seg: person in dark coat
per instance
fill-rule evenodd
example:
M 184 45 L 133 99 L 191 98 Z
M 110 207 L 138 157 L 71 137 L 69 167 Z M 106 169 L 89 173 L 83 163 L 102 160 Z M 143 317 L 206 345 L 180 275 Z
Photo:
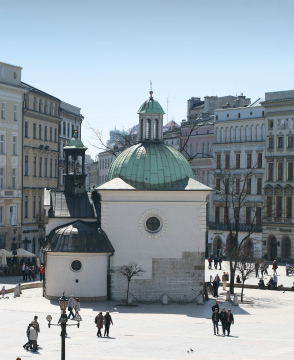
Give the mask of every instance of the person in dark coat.
M 230 333 L 230 328 L 233 323 L 234 325 L 234 318 L 232 312 L 231 314 L 231 309 L 228 309 L 227 317 L 226 326 L 227 332 L 229 337 Z
M 223 336 L 225 336 L 225 332 L 227 328 L 227 314 L 228 316 L 227 312 L 226 312 L 224 307 L 223 307 L 221 312 L 220 315 L 220 320 L 222 324 Z
M 259 263 L 258 260 L 255 264 L 255 268 L 256 278 L 260 277 L 259 276 Z
M 219 265 L 219 269 L 222 270 L 221 265 L 222 267 L 222 257 L 223 256 L 219 255 L 219 260 L 218 258 Z
M 219 278 L 220 277 L 216 276 L 213 282 L 214 293 L 214 297 L 218 297 L 219 280 Z
M 216 307 L 219 313 L 219 301 L 217 300 L 215 305 L 212 306 L 212 311 L 214 314 Z
M 98 336 L 102 337 L 101 329 L 103 328 L 103 322 L 104 316 L 103 318 L 102 312 L 98 312 L 100 313 L 96 316 L 95 321 L 96 325 L 98 329 L 97 336 L 100 337 Z
M 113 325 L 112 317 L 110 316 L 109 311 L 106 311 L 106 313 L 104 317 L 105 328 L 104 337 L 106 336 L 109 337 L 109 329 L 111 323 Z
M 212 320 L 214 331 L 214 335 L 216 335 L 216 331 L 218 335 L 219 332 L 218 323 L 220 319 L 220 313 L 219 315 L 218 310 L 219 309 L 215 308 L 215 312 L 212 315 Z
M 218 259 L 217 254 L 214 259 L 214 266 L 217 271 L 217 269 Z

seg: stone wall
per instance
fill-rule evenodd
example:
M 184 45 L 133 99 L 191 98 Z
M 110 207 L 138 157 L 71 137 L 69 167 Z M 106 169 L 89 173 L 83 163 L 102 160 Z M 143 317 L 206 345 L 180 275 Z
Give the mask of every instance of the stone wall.
M 163 294 L 167 294 L 172 300 L 179 301 L 190 301 L 196 298 L 203 288 L 204 280 L 205 252 L 182 252 L 182 258 L 152 258 L 152 279 L 140 279 L 140 277 L 134 277 L 130 284 L 130 293 L 137 299 L 143 301 L 154 301 L 160 298 Z M 126 300 L 127 280 L 117 272 L 118 267 L 111 268 L 111 299 L 118 300 Z

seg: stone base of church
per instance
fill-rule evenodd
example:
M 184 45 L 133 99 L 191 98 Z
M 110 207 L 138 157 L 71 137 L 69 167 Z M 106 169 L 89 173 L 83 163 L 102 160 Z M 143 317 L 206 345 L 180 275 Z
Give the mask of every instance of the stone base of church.
M 79 297 L 80 302 L 100 302 L 105 301 L 107 300 L 107 296 L 101 296 L 99 297 Z M 53 296 L 51 296 L 45 295 L 45 298 L 49 300 L 59 300 L 60 296 L 59 297 Z
M 203 289 L 205 276 L 205 252 L 182 252 L 182 258 L 152 258 L 152 279 L 141 279 L 135 276 L 131 281 L 130 288 L 130 292 L 133 296 L 134 300 L 145 301 L 155 301 L 165 294 L 168 296 L 168 301 L 172 301 L 183 302 L 195 300 Z M 121 275 L 116 271 L 119 267 L 113 267 L 111 270 L 111 299 L 116 300 L 126 300 L 127 279 Z

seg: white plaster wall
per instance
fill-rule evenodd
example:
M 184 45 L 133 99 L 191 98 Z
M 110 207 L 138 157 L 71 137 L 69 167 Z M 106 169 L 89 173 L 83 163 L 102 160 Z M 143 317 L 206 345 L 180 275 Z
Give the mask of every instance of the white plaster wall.
M 64 291 L 66 296 L 73 295 L 80 298 L 87 297 L 107 297 L 107 268 L 108 256 L 105 254 L 63 253 L 47 253 L 46 268 L 46 296 L 60 297 Z M 78 259 L 82 264 L 82 269 L 78 272 L 73 271 L 71 268 L 71 262 Z M 78 279 L 78 283 L 76 283 L 76 279 Z
M 115 191 L 99 190 L 102 197 L 102 228 L 108 236 L 115 250 L 115 254 L 111 259 L 111 266 L 114 267 L 126 264 L 133 260 L 146 271 L 140 279 L 152 279 L 152 259 L 159 258 L 176 258 L 181 259 L 183 252 L 205 252 L 206 206 L 206 195 L 210 192 L 204 191 L 168 191 L 162 192 L 150 191 Z M 139 228 L 140 219 L 145 212 L 152 209 L 159 211 L 167 224 L 164 232 L 158 234 L 157 238 L 148 237 L 148 233 Z

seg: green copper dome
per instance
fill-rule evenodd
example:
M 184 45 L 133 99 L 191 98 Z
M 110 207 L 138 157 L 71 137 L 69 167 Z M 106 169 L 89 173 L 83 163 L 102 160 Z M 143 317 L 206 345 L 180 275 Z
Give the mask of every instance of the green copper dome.
M 151 90 L 150 94 L 150 98 L 143 103 L 139 109 L 137 113 L 139 114 L 152 113 L 161 114 L 165 114 L 165 113 L 158 101 L 154 100 L 152 96 L 153 92 Z
M 115 178 L 120 178 L 132 186 L 137 189 L 171 190 L 182 189 L 187 183 L 189 178 L 194 178 L 192 170 L 188 162 L 182 154 L 173 148 L 168 146 L 163 143 L 139 143 L 123 151 L 115 160 L 111 165 L 107 178 L 107 182 Z
M 77 133 L 78 132 L 74 131 L 73 137 L 69 140 L 63 148 L 64 150 L 77 149 L 87 150 L 88 148 L 84 146 L 84 145 L 81 140 L 77 138 Z

